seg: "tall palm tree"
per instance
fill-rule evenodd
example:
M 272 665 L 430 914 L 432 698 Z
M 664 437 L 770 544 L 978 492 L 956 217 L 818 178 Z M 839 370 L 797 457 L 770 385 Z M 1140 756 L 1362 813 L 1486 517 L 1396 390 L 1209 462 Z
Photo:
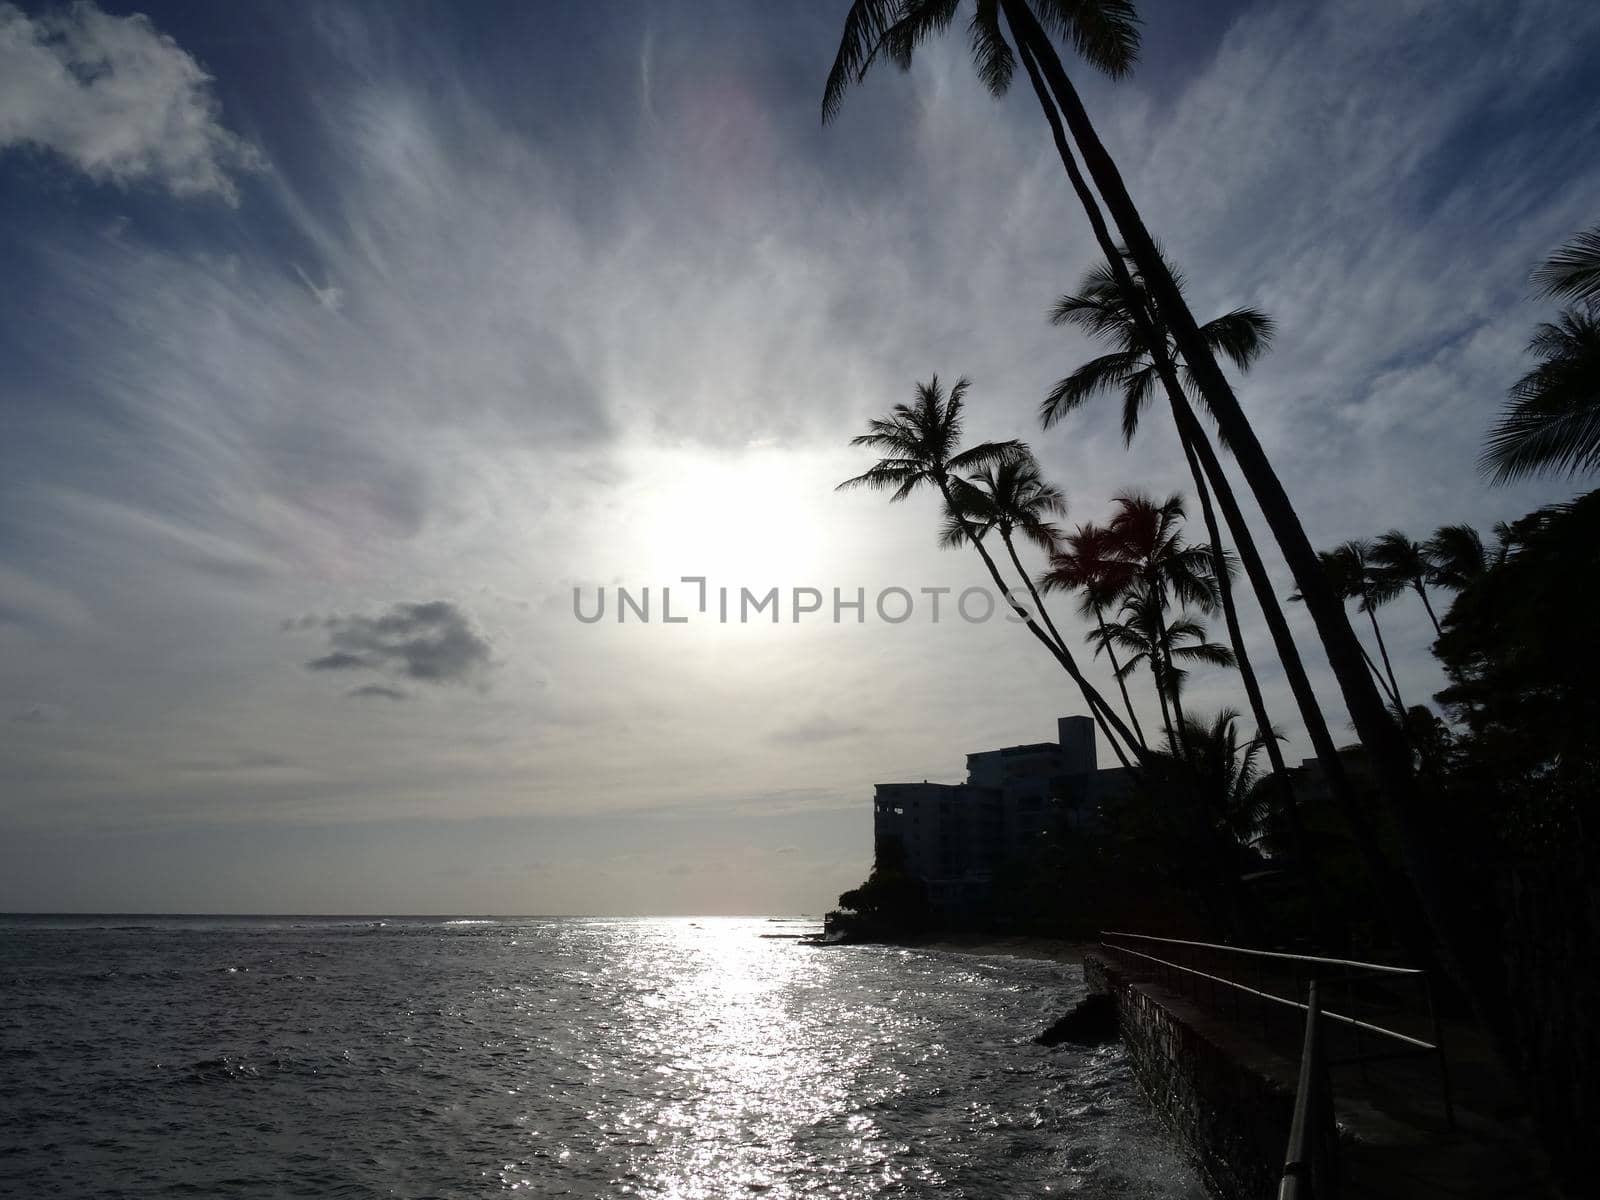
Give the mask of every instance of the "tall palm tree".
M 1116 77 L 1129 69 L 1138 49 L 1137 16 L 1129 0 L 976 0 L 968 31 L 979 75 L 993 94 L 1009 88 L 1016 58 L 1001 26 L 1002 14 L 1043 109 L 1069 180 L 1082 202 L 1100 248 L 1130 295 L 1134 290 L 1099 206 L 1103 203 L 1149 287 L 1151 297 L 1191 373 L 1195 386 L 1250 486 L 1304 596 L 1358 732 L 1368 749 L 1377 781 L 1398 824 L 1413 875 L 1426 896 L 1436 929 L 1448 927 L 1451 917 L 1423 825 L 1412 816 L 1414 783 L 1409 748 L 1365 669 L 1362 652 L 1341 602 L 1331 591 L 1297 513 L 1167 269 L 1114 161 L 1103 145 L 1051 40 L 1052 34 L 1069 42 L 1087 63 Z M 836 114 L 845 88 L 861 78 L 881 52 L 904 69 L 921 39 L 948 28 L 959 0 L 854 0 L 823 101 L 824 122 Z M 1375 871 L 1386 869 L 1375 841 L 1358 830 L 1364 853 Z M 1096 199 L 1077 170 L 1063 121 L 1100 196 Z
M 1188 672 L 1180 663 L 1204 664 L 1227 667 L 1235 665 L 1232 652 L 1224 645 L 1207 641 L 1205 627 L 1199 622 L 1183 615 L 1168 621 L 1162 594 L 1152 589 L 1133 592 L 1123 602 L 1120 621 L 1110 622 L 1088 635 L 1100 650 L 1116 644 L 1128 655 L 1119 673 L 1126 678 L 1143 665 L 1150 670 L 1169 744 L 1183 746 L 1183 728 L 1187 718 L 1181 706 L 1181 691 Z
M 1371 547 L 1371 560 L 1373 572 L 1381 587 L 1396 590 L 1411 588 L 1420 599 L 1438 636 L 1441 632 L 1440 624 L 1429 600 L 1426 585 L 1433 580 L 1434 569 L 1425 546 L 1412 540 L 1400 529 L 1392 529 L 1376 538 Z
M 888 417 L 871 419 L 867 433 L 853 438 L 850 445 L 869 447 L 885 455 L 871 469 L 838 485 L 839 490 L 863 487 L 891 491 L 891 501 L 904 500 L 926 484 L 939 492 L 948 514 L 963 511 L 955 497 L 963 472 L 977 472 L 1026 455 L 1026 447 L 1018 441 L 989 442 L 960 450 L 967 380 L 959 379 L 946 395 L 935 374 L 927 384 L 918 384 L 914 404 L 896 404 Z M 1085 677 L 1070 653 L 1046 632 L 1022 604 L 1010 600 L 1018 617 L 1047 649 L 1078 686 L 1093 713 L 1104 718 L 1103 726 L 1116 731 L 1111 743 L 1121 762 L 1128 763 L 1122 745 L 1134 746 L 1133 736 Z M 975 526 L 966 534 L 1002 595 L 1010 599 L 1010 590 Z
M 1081 592 L 1079 609 L 1084 618 L 1093 617 L 1102 633 L 1106 627 L 1105 611 L 1114 606 L 1127 590 L 1132 577 L 1132 566 L 1117 553 L 1118 539 L 1109 529 L 1091 522 L 1083 524 L 1063 538 L 1062 543 L 1051 555 L 1047 572 L 1039 580 L 1045 593 L 1057 590 Z M 1103 642 L 1129 718 L 1142 748 L 1147 745 L 1112 643 Z
M 1574 307 L 1561 312 L 1554 322 L 1540 324 L 1527 349 L 1542 360 L 1510 388 L 1509 401 L 1489 435 L 1479 464 L 1495 485 L 1543 472 L 1571 475 L 1600 469 L 1600 302 L 1585 309 Z
M 1158 387 L 1166 395 L 1177 427 L 1210 539 L 1225 622 L 1250 707 L 1265 744 L 1273 774 L 1287 787 L 1288 771 L 1277 739 L 1266 736 L 1273 727 L 1242 633 L 1222 539 L 1203 460 L 1216 458 L 1208 436 L 1193 416 L 1182 377 L 1187 373 L 1134 268 L 1127 269 L 1137 293 L 1130 296 L 1106 263 L 1088 272 L 1077 294 L 1060 297 L 1052 313 L 1053 324 L 1069 324 L 1116 348 L 1084 365 L 1056 384 L 1039 409 L 1046 429 L 1100 392 L 1121 396 L 1124 444 L 1131 444 L 1143 411 Z M 1306 724 L 1320 759 L 1336 764 L 1329 778 L 1335 787 L 1344 782 L 1343 768 L 1268 574 L 1219 463 L 1215 483 L 1224 508 L 1235 515 L 1230 524 Z M 1200 329 L 1210 346 L 1245 370 L 1266 350 L 1273 331 L 1271 319 L 1248 307 L 1223 314 Z
M 1490 566 L 1491 558 L 1477 529 L 1465 523 L 1439 527 L 1422 548 L 1429 567 L 1429 579 L 1436 585 L 1458 593 L 1485 573 Z

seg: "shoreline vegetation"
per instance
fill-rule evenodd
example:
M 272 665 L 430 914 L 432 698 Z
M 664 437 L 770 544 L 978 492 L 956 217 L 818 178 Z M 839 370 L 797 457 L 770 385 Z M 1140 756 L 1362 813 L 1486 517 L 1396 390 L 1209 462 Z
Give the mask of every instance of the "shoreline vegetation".
M 1039 427 L 1060 438 L 1088 404 L 1116 403 L 1129 451 L 1147 420 L 1170 418 L 1194 495 L 1152 496 L 1135 485 L 1111 499 L 1109 516 L 1067 528 L 1068 488 L 1054 484 L 1021 438 L 965 442 L 971 383 L 930 375 L 850 442 L 878 458 L 839 487 L 938 500 L 940 547 L 974 552 L 1024 631 L 1065 678 L 1130 780 L 1085 829 L 1057 829 L 969 879 L 914 876 L 894 836 L 875 837 L 873 874 L 828 916 L 828 936 L 931 945 L 950 940 L 931 931 L 952 925 L 1022 937 L 1108 928 L 1413 966 L 1428 971 L 1448 1012 L 1475 1022 L 1522 1091 L 1549 1156 L 1572 1188 L 1586 1175 L 1590 1132 L 1600 1117 L 1600 837 L 1592 811 L 1600 789 L 1600 647 L 1588 608 L 1600 582 L 1600 491 L 1586 491 L 1483 532 L 1449 523 L 1418 539 L 1401 528 L 1367 532 L 1319 551 L 1231 382 L 1293 332 L 1248 306 L 1201 320 L 1189 309 L 1184 278 L 1147 224 L 1071 77 L 1080 67 L 1120 80 L 1136 67 L 1142 30 L 1133 0 L 853 0 L 821 101 L 824 125 L 839 117 L 847 92 L 883 61 L 907 70 L 926 41 L 946 34 L 960 10 L 979 82 L 998 98 L 1024 75 L 1100 258 L 1047 316 L 1098 343 L 1099 355 L 1072 367 L 1039 401 Z M 1538 475 L 1575 480 L 1600 468 L 1600 224 L 1551 252 L 1529 280 L 1536 298 L 1561 306 L 1527 343 L 1534 365 L 1511 388 L 1475 469 L 1486 487 Z M 1420 605 L 1435 636 L 1429 648 L 1449 682 L 1428 704 L 1398 665 L 1381 614 L 1398 602 Z M 1237 679 L 1241 704 L 1197 713 L 1185 685 L 1197 670 Z M 1283 761 L 1279 721 L 1297 718 L 1314 755 L 1298 770 Z M 1092 629 L 1084 647 L 1064 637 L 1048 606 L 1065 595 Z M 1292 709 L 1269 711 L 1256 671 L 1281 670 Z M 972 882 L 984 902 L 953 922 L 941 899 Z M 1239 610 L 1253 601 L 1267 635 L 1251 642 Z M 1325 660 L 1338 692 L 1320 696 L 1309 680 Z M 1296 636 L 1285 613 L 1299 604 L 1316 637 Z M 1347 713 L 1355 742 L 1335 743 Z

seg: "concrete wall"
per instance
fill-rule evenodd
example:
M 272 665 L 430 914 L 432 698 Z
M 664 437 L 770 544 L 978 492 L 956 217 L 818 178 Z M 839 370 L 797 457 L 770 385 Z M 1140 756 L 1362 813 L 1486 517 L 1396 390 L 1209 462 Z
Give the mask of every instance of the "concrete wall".
M 1084 960 L 1084 978 L 1091 991 L 1110 992 L 1117 1000 L 1119 1027 L 1137 1078 L 1159 1113 L 1182 1141 L 1222 1200 L 1263 1200 L 1277 1193 L 1294 1105 L 1293 1082 L 1276 1077 L 1266 1063 L 1253 1061 L 1248 1047 L 1232 1042 L 1224 1028 L 1203 1011 L 1153 987 L 1128 980 L 1109 960 L 1090 954 Z

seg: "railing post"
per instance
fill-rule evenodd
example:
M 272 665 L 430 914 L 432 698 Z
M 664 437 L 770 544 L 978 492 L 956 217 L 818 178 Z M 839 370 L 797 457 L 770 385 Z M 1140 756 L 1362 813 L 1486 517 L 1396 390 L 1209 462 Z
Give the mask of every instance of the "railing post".
M 1330 1200 L 1337 1188 L 1335 1165 L 1329 1161 L 1326 1126 L 1332 1119 L 1331 1099 L 1324 1067 L 1321 1043 L 1321 1012 L 1317 981 L 1313 978 L 1308 985 L 1305 1030 L 1295 1104 L 1278 1194 L 1279 1200 Z
M 1441 1027 L 1434 1001 L 1430 976 L 1423 974 L 1422 979 L 1427 1011 L 1431 1025 L 1432 1037 L 1438 1058 L 1442 1096 L 1448 1125 L 1453 1130 L 1456 1126 L 1452 1095 L 1442 1038 Z

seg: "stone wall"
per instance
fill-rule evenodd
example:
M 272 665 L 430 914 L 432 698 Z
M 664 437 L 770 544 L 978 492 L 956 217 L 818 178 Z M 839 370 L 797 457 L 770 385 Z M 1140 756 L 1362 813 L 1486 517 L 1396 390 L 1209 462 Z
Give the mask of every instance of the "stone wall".
M 1127 978 L 1112 962 L 1092 954 L 1084 958 L 1084 978 L 1090 990 L 1110 992 L 1117 1000 L 1119 1028 L 1136 1076 L 1159 1113 L 1185 1144 L 1216 1194 L 1226 1200 L 1260 1200 L 1276 1196 L 1294 1107 L 1294 1081 L 1282 1079 L 1272 1065 L 1254 1058 L 1248 1046 L 1233 1043 L 1221 1023 L 1178 999 Z

